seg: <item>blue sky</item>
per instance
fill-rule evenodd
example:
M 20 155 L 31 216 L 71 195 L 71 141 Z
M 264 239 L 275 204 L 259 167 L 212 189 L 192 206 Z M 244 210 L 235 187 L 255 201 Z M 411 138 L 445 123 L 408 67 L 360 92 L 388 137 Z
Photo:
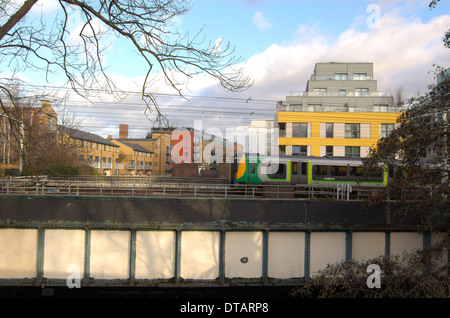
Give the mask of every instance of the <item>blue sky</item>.
M 237 56 L 241 56 L 246 61 L 258 54 L 263 54 L 272 46 L 287 47 L 300 44 L 306 45 L 319 41 L 329 46 L 338 43 L 340 35 L 350 30 L 369 34 L 371 31 L 366 22 L 374 11 L 368 11 L 368 5 L 375 4 L 379 7 L 381 17 L 388 16 L 392 19 L 398 19 L 398 24 L 390 22 L 388 26 L 393 30 L 411 27 L 411 23 L 416 25 L 430 23 L 433 19 L 450 14 L 450 0 L 441 0 L 434 10 L 429 9 L 427 0 L 393 1 L 384 0 L 378 1 L 349 0 L 345 1 L 303 0 L 193 0 L 193 7 L 189 13 L 178 18 L 175 25 L 181 33 L 186 32 L 194 33 L 202 29 L 202 34 L 208 42 L 223 38 L 235 48 Z M 132 77 L 142 74 L 142 70 L 137 63 L 127 64 L 122 62 L 113 64 L 111 71 L 116 71 L 122 75 Z M 315 66 L 311 64 L 309 68 L 311 72 Z M 403 46 L 404 50 L 412 49 Z M 383 49 L 389 51 L 389 46 Z M 305 56 L 298 56 L 299 60 Z M 450 20 L 447 25 L 450 29 Z M 381 23 L 380 30 L 384 27 Z M 365 56 L 360 57 L 365 60 Z
M 182 33 L 189 31 L 192 35 L 203 28 L 202 36 L 213 43 L 221 37 L 235 47 L 236 55 L 243 57 L 243 71 L 255 81 L 249 90 L 239 94 L 226 92 L 213 79 L 202 76 L 191 80 L 189 86 L 185 91 L 192 95 L 214 97 L 218 99 L 193 98 L 189 101 L 177 100 L 170 102 L 164 101 L 162 108 L 175 125 L 192 126 L 193 119 L 202 119 L 206 122 L 223 127 L 249 125 L 249 117 L 243 114 L 253 112 L 256 116 L 267 118 L 273 111 L 276 101 L 282 100 L 293 91 L 304 90 L 317 61 L 369 61 L 374 63 L 374 75 L 380 91 L 392 91 L 401 87 L 408 96 L 425 91 L 434 80 L 430 73 L 434 63 L 449 68 L 450 50 L 443 47 L 442 38 L 446 29 L 450 29 L 450 0 L 441 0 L 434 10 L 428 9 L 429 0 L 377 0 L 369 1 L 357 0 L 333 1 L 317 0 L 192 0 L 192 10 L 175 20 L 175 27 Z M 118 124 L 128 120 L 131 133 L 141 137 L 148 123 L 142 123 L 142 102 L 138 96 L 130 96 L 125 113 L 113 104 L 109 96 L 102 96 L 96 106 L 97 113 L 86 120 L 85 129 L 102 134 L 118 134 Z M 136 55 L 129 51 L 126 42 L 111 38 L 110 46 L 105 56 L 105 62 L 111 65 L 109 71 L 125 89 L 139 91 L 140 87 L 136 84 L 146 73 Z M 153 93 L 170 92 L 161 80 L 150 87 Z M 50 12 L 59 6 L 55 1 L 45 0 L 44 12 Z M 234 107 L 245 110 L 229 116 L 224 112 Z M 367 23 L 374 21 L 373 5 L 379 9 L 375 27 Z M 242 99 L 234 105 L 219 102 L 230 98 Z M 208 108 L 215 109 L 216 114 L 200 115 Z M 73 27 L 76 35 L 77 22 L 74 18 Z M 203 112 L 192 114 L 199 106 Z M 171 103 L 176 105 L 176 111 L 170 107 Z M 250 97 L 253 103 L 244 103 Z M 253 102 L 260 99 L 267 102 Z M 190 114 L 181 111 L 190 110 Z

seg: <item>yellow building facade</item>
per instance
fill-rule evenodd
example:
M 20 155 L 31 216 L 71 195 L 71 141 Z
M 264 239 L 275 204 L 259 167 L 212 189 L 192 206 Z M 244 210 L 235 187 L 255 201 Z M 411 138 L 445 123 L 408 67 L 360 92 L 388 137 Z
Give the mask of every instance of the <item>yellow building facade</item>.
M 119 152 L 117 161 L 115 167 L 119 175 L 152 175 L 154 168 L 154 153 L 148 149 L 140 145 L 123 140 L 122 139 L 118 140 L 112 139 L 111 142 L 115 144 L 119 147 Z
M 377 82 L 373 77 L 373 63 L 358 63 L 327 62 L 317 64 L 304 92 L 293 92 L 287 97 L 285 103 L 279 101 L 275 118 L 275 125 L 278 129 L 279 134 L 278 143 L 280 155 L 360 157 L 365 157 L 380 138 L 385 137 L 393 130 L 402 111 L 401 107 L 394 105 L 393 97 L 388 92 L 378 92 L 377 87 Z
M 278 112 L 278 121 L 280 129 L 279 134 L 279 140 L 280 154 L 295 154 L 311 156 L 345 156 L 364 157 L 368 155 L 371 147 L 375 146 L 377 142 L 381 137 L 385 137 L 395 126 L 398 117 L 401 113 L 366 113 L 320 112 Z M 303 127 L 296 125 L 300 123 Z

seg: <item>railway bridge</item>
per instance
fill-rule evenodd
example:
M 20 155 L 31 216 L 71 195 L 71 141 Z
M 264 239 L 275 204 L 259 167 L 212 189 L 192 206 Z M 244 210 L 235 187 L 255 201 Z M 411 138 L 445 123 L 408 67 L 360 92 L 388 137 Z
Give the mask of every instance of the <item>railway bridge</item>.
M 33 187 L 31 193 L 0 193 L 0 286 L 27 286 L 76 288 L 101 287 L 178 287 L 290 286 L 299 285 L 329 264 L 352 259 L 358 260 L 400 254 L 404 251 L 429 247 L 441 237 L 417 230 L 419 220 L 414 217 L 395 218 L 390 204 L 376 208 L 365 208 L 364 201 L 330 198 L 202 197 L 103 195 L 58 194 L 54 192 L 38 195 Z

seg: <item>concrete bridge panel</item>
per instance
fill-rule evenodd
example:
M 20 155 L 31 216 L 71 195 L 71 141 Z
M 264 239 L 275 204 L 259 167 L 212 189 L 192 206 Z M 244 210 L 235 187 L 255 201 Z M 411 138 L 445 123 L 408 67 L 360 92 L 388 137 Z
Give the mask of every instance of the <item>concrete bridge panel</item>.
M 262 249 L 263 237 L 262 232 L 259 231 L 255 232 L 226 232 L 225 249 L 225 276 L 231 278 L 258 278 L 262 277 Z
M 356 261 L 363 261 L 379 257 L 385 255 L 386 244 L 385 240 L 386 232 L 354 232 L 352 236 L 352 258 Z
M 51 279 L 67 279 L 69 273 L 76 273 L 82 278 L 84 274 L 85 241 L 85 230 L 52 230 L 50 229 L 45 231 L 44 266 L 44 277 Z
M 37 263 L 38 231 L 33 229 L 0 229 L 0 278 L 34 278 L 37 274 Z
M 93 230 L 91 234 L 90 265 L 90 277 L 97 279 L 125 279 L 129 278 L 130 252 L 130 231 L 100 230 Z
M 136 268 L 135 279 L 169 279 L 174 277 L 175 273 L 175 231 L 152 231 L 137 231 L 136 238 Z
M 331 265 L 340 262 L 344 261 L 346 257 L 346 232 L 312 232 L 311 235 L 311 239 L 310 256 L 311 260 L 310 267 L 310 272 L 313 277 L 320 270 L 325 268 L 329 264 Z
M 305 253 L 305 232 L 270 232 L 268 236 L 268 276 L 274 278 L 279 278 L 283 279 L 297 277 L 304 277 Z
M 220 233 L 217 231 L 184 231 L 181 235 L 181 252 L 180 275 L 182 278 L 189 279 L 216 279 L 219 275 L 219 267 Z

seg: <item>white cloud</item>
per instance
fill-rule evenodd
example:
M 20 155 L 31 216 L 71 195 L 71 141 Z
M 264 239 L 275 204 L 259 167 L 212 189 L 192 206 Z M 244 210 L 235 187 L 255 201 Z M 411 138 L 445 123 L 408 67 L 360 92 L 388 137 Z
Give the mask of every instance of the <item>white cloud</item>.
M 259 30 L 265 30 L 271 27 L 271 23 L 267 20 L 262 12 L 258 11 L 254 14 L 253 19 L 253 23 L 257 26 Z
M 341 33 L 333 39 L 321 29 L 319 25 L 308 26 L 300 25 L 291 42 L 285 45 L 272 45 L 262 52 L 254 55 L 242 64 L 246 75 L 250 76 L 254 81 L 254 85 L 247 91 L 240 93 L 225 92 L 215 80 L 205 76 L 196 77 L 190 80 L 187 94 L 218 97 L 215 99 L 193 100 L 186 109 L 222 107 L 223 113 L 217 116 L 211 115 L 210 125 L 216 125 L 216 119 L 230 126 L 240 126 L 249 124 L 250 113 L 254 110 L 257 117 L 261 117 L 261 110 L 266 109 L 266 114 L 273 114 L 277 101 L 282 101 L 293 91 L 302 91 L 306 89 L 307 81 L 313 72 L 315 63 L 322 61 L 368 61 L 374 63 L 374 77 L 378 82 L 378 91 L 394 91 L 401 86 L 408 97 L 418 92 L 426 92 L 429 84 L 436 83 L 430 72 L 435 64 L 448 67 L 450 50 L 443 46 L 442 38 L 449 25 L 450 15 L 444 15 L 433 19 L 426 23 L 416 19 L 403 18 L 398 11 L 385 12 L 381 17 L 380 28 L 358 28 L 354 25 Z M 184 120 L 187 127 L 195 118 L 205 119 L 201 112 L 183 117 L 183 112 L 172 114 L 168 118 L 177 123 Z M 163 92 L 166 87 L 163 79 L 160 78 L 150 90 L 154 92 Z M 227 107 L 242 109 L 238 115 L 227 115 Z M 222 96 L 224 100 L 242 99 L 233 103 L 219 100 Z M 255 100 L 266 100 L 260 104 Z M 184 107 L 180 101 L 180 111 Z M 244 101 L 251 97 L 250 103 Z M 311 30 L 315 36 L 310 37 Z
M 368 61 L 374 63 L 374 75 L 378 82 L 378 89 L 389 91 L 401 86 L 411 95 L 418 91 L 425 92 L 428 84 L 434 83 L 434 79 L 428 73 L 436 64 L 448 67 L 448 59 L 450 51 L 443 46 L 442 38 L 448 27 L 449 15 L 445 15 L 434 19 L 427 23 L 423 23 L 419 20 L 407 20 L 395 14 L 386 14 L 381 17 L 380 28 L 367 29 L 362 31 L 351 28 L 342 33 L 333 41 L 329 41 L 329 37 L 320 33 L 307 41 L 295 39 L 290 45 L 272 45 L 263 52 L 252 57 L 247 61 L 245 68 L 249 75 L 255 79 L 253 90 L 258 93 L 271 98 L 275 96 L 286 96 L 293 90 L 304 90 L 308 79 L 312 73 L 316 62 L 323 61 Z M 308 27 L 300 26 L 297 33 L 301 39 Z

